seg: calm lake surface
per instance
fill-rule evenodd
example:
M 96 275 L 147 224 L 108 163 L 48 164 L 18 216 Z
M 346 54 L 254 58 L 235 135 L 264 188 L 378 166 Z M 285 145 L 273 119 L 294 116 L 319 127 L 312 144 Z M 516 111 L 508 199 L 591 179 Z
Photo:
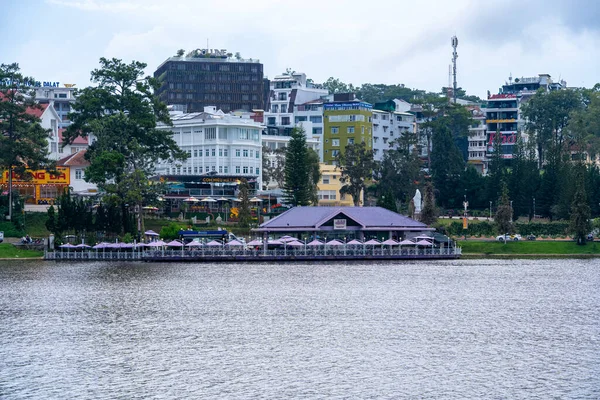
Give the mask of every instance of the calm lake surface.
M 600 260 L 468 260 L 423 262 L 360 262 L 348 264 L 149 264 L 1 262 L 0 267 L 0 399 L 118 399 L 373 398 L 600 398 Z

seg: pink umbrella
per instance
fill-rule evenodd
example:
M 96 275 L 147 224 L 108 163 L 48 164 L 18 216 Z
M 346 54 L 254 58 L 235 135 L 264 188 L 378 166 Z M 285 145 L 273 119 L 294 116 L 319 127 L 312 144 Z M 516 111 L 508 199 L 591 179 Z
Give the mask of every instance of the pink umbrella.
M 421 240 L 417 242 L 416 241 L 416 245 L 431 246 L 434 244 L 426 240 Z
M 304 246 L 304 244 L 296 240 L 285 243 L 287 246 L 300 247 Z
M 378 241 L 374 239 L 372 239 L 364 243 L 366 245 L 378 245 L 382 244 Z
M 60 245 L 59 247 L 65 249 L 73 249 L 78 247 L 69 243 L 65 243 L 67 244 Z
M 256 240 L 251 241 L 247 244 L 250 246 L 261 246 L 263 244 L 260 240 L 256 239 Z
M 185 246 L 190 247 L 201 247 L 204 245 L 200 242 L 196 241 L 192 241 Z
M 285 242 L 297 241 L 297 239 L 293 237 L 287 235 L 280 238 L 279 239 L 280 241 Z
M 279 244 L 284 244 L 284 242 L 280 240 L 276 239 L 274 240 L 270 240 L 269 239 L 268 244 L 274 244 L 272 245 Z
M 400 242 L 400 245 L 415 245 L 416 243 L 410 240 L 404 240 Z
M 152 230 L 149 230 L 143 233 L 147 236 L 154 236 L 158 237 L 159 235 L 159 234 Z
M 166 244 L 167 246 L 172 247 L 182 247 L 183 245 L 180 241 L 174 240 Z
M 163 241 L 161 240 L 157 240 L 159 241 L 155 241 L 148 244 L 149 247 L 162 247 L 166 245 L 167 244 Z
M 240 242 L 236 240 L 232 240 L 224 245 L 229 246 L 243 246 L 243 243 Z
M 391 239 L 389 239 L 381 243 L 384 245 L 388 245 L 391 246 L 398 245 L 399 243 Z
M 222 243 L 219 242 L 215 240 L 209 242 L 205 245 L 208 246 L 214 247 L 217 246 L 222 246 Z
M 351 245 L 362 245 L 363 243 L 355 239 L 354 239 L 350 241 L 346 244 Z
M 326 243 L 329 246 L 337 246 L 344 245 L 344 243 L 335 239 L 332 240 Z
M 93 249 L 102 249 L 108 247 L 109 243 L 104 242 L 100 242 L 102 243 L 99 243 L 94 246 L 93 245 Z
M 84 244 L 79 244 L 75 246 L 76 248 L 81 249 L 87 249 L 91 248 L 91 246 Z
M 321 246 L 325 244 L 321 242 L 315 239 L 315 240 L 312 241 L 307 244 L 307 246 Z

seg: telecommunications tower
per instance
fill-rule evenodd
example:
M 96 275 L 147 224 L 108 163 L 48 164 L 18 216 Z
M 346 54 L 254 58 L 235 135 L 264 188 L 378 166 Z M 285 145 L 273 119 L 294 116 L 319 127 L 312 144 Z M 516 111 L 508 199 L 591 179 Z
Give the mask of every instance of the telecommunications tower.
M 453 99 L 455 104 L 457 99 L 457 97 L 456 99 L 457 93 L 457 68 L 456 61 L 458 56 L 457 52 L 458 40 L 456 36 L 451 37 L 451 44 L 453 48 L 452 60 L 453 64 Z

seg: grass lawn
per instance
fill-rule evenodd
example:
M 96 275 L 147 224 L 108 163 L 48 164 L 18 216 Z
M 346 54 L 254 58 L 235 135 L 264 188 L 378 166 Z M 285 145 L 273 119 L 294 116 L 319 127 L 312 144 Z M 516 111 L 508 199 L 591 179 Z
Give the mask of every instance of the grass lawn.
M 13 258 L 17 259 L 30 258 L 38 258 L 43 256 L 43 251 L 31 250 L 23 250 L 16 247 L 11 244 L 7 243 L 0 243 L 0 258 Z
M 587 243 L 585 246 L 578 246 L 574 241 L 516 241 L 504 243 L 499 242 L 469 240 L 457 242 L 462 248 L 464 254 L 600 254 L 600 242 Z

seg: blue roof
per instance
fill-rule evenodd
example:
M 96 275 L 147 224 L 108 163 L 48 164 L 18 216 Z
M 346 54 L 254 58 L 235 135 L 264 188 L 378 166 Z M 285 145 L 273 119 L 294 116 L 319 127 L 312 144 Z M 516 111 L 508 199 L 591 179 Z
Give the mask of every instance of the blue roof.
M 362 230 L 410 230 L 414 231 L 433 230 L 422 223 L 384 208 L 378 207 L 295 207 L 268 221 L 260 225 L 258 231 L 267 231 L 290 230 L 298 231 L 305 230 L 319 230 L 320 226 L 338 215 L 342 213 L 348 218 L 353 220 L 360 225 Z

